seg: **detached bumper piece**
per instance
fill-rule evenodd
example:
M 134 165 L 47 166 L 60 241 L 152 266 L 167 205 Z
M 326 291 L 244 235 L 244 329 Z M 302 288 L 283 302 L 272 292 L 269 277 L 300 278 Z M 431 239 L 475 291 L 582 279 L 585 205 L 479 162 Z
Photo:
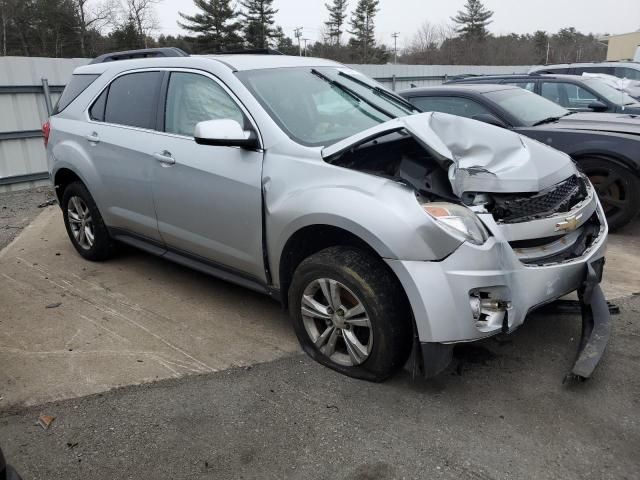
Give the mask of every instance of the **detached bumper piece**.
M 573 380 L 586 380 L 590 377 L 603 356 L 610 334 L 610 318 L 609 307 L 600 286 L 604 264 L 604 258 L 587 265 L 587 273 L 584 283 L 578 291 L 582 316 L 582 334 L 577 357 L 571 372 L 566 375 L 563 383 Z

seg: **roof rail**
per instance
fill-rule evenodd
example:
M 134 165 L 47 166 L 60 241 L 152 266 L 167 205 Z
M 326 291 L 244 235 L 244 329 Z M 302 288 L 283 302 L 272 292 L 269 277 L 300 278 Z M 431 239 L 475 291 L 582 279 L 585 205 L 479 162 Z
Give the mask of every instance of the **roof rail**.
M 162 48 L 154 48 L 134 50 L 110 53 L 105 54 L 95 58 L 90 64 L 96 64 L 122 60 L 145 58 L 170 57 L 186 57 L 190 55 L 176 47 L 164 47 Z
M 283 53 L 275 49 L 265 48 L 261 49 L 257 48 L 255 49 L 242 49 L 223 51 L 225 50 L 214 53 L 217 55 L 231 55 L 229 54 L 236 55 L 244 54 L 265 55 L 284 55 Z

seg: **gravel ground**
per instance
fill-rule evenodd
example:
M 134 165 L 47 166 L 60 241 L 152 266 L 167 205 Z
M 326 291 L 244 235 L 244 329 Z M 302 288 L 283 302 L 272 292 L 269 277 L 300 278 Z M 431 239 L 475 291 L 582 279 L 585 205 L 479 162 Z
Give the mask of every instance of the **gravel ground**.
M 563 385 L 562 377 L 572 363 L 580 328 L 578 315 L 536 314 L 505 342 L 487 341 L 464 347 L 458 353 L 458 366 L 432 380 L 413 379 L 405 372 L 380 385 L 345 378 L 300 354 L 257 366 L 127 388 L 0 415 L 0 441 L 10 462 L 28 479 L 250 479 L 378 479 L 415 478 L 441 479 L 639 479 L 640 459 L 640 376 L 638 370 L 640 295 L 618 301 L 623 313 L 614 317 L 613 335 L 604 359 L 589 382 Z M 48 431 L 35 424 L 40 413 L 57 417 Z
M 52 187 L 39 187 L 34 189 L 23 190 L 12 192 L 0 193 L 0 250 L 8 245 L 41 211 L 38 206 L 55 199 L 55 196 Z

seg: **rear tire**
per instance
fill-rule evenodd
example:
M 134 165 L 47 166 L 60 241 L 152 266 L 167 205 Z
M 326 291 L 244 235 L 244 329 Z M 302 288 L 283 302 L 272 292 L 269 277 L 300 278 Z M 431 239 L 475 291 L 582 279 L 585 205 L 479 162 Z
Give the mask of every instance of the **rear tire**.
M 65 226 L 70 239 L 78 253 L 84 258 L 91 261 L 104 261 L 112 256 L 114 249 L 114 245 L 95 202 L 87 189 L 81 182 L 73 182 L 66 187 L 62 196 L 61 208 L 62 208 Z
M 392 375 L 405 364 L 412 348 L 412 320 L 409 305 L 400 284 L 380 259 L 362 250 L 350 247 L 330 247 L 305 259 L 295 271 L 288 296 L 290 313 L 296 334 L 304 351 L 321 364 L 351 377 L 373 381 L 383 381 Z
M 635 173 L 607 158 L 602 157 L 590 157 L 578 161 L 579 166 L 590 179 L 596 189 L 606 215 L 610 230 L 615 230 L 629 223 L 640 211 L 640 179 Z

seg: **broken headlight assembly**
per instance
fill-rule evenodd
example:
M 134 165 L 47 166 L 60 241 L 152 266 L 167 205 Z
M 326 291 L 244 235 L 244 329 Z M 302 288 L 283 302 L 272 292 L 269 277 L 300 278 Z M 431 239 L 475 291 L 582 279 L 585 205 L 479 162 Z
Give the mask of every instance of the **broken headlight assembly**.
M 445 202 L 422 203 L 421 205 L 424 211 L 429 215 L 445 230 L 452 235 L 477 245 L 483 245 L 489 237 L 489 233 L 475 213 L 468 208 L 461 205 Z

